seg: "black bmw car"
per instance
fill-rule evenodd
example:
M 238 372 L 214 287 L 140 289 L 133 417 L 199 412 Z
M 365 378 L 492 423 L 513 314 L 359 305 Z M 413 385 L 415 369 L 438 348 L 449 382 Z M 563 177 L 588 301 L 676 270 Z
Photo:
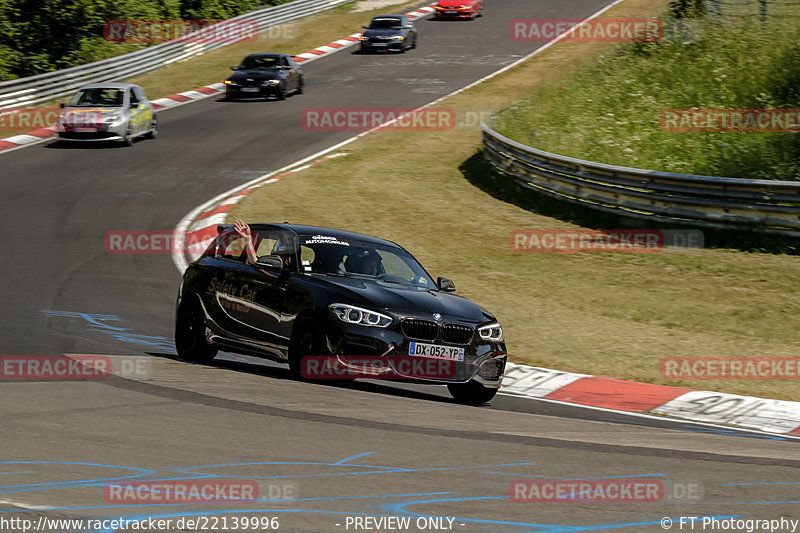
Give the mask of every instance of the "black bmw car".
M 193 362 L 209 362 L 221 350 L 263 357 L 288 364 L 293 374 L 301 376 L 303 362 L 311 357 L 345 358 L 355 356 L 370 356 L 392 371 L 392 378 L 446 384 L 456 401 L 475 405 L 487 402 L 496 394 L 501 382 L 507 358 L 502 329 L 493 315 L 468 299 L 455 295 L 454 282 L 440 277 L 435 282 L 409 252 L 392 242 L 361 234 L 313 226 L 282 224 L 251 224 L 258 262 L 249 264 L 244 246 L 245 240 L 231 225 L 219 225 L 218 235 L 202 256 L 186 270 L 178 293 L 175 338 L 179 357 Z M 409 361 L 447 362 L 452 371 L 446 374 L 423 374 L 407 371 Z
M 417 48 L 418 38 L 416 27 L 406 15 L 384 15 L 374 17 L 369 26 L 362 26 L 365 30 L 359 39 L 361 43 L 360 51 L 367 51 L 384 52 L 392 50 L 404 52 L 408 49 Z
M 304 79 L 302 71 L 290 55 L 275 53 L 259 53 L 248 55 L 239 66 L 230 67 L 235 71 L 225 82 L 225 96 L 229 99 L 244 97 L 262 97 L 267 98 L 274 96 L 282 100 L 291 94 L 302 94 L 304 87 Z

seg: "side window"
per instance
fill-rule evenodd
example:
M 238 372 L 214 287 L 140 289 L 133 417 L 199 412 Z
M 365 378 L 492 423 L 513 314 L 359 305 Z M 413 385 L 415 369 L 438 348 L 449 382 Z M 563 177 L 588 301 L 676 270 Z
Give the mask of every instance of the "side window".
M 307 246 L 300 246 L 301 268 L 301 272 L 312 272 L 313 270 L 312 265 L 315 259 L 315 254 L 313 249 Z
M 219 258 L 230 259 L 243 262 L 245 258 L 245 240 L 236 233 L 231 232 L 221 236 L 221 242 L 217 249 L 217 257 Z
M 284 66 L 288 66 L 289 64 L 287 57 L 283 56 L 280 58 L 280 62 L 279 64 Z
M 147 100 L 147 99 L 142 89 L 136 86 L 133 90 L 139 102 L 142 102 Z
M 132 87 L 129 91 L 130 103 L 131 105 L 140 103 L 139 102 L 139 100 Z

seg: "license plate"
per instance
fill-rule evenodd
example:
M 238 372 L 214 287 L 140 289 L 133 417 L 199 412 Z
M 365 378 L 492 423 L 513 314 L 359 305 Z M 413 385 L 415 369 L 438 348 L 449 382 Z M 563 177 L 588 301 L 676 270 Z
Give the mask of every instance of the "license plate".
M 252 87 L 246 87 L 241 89 L 242 92 L 258 92 L 259 90 L 258 88 Z
M 464 361 L 464 348 L 442 346 L 415 342 L 410 342 L 409 347 L 409 355 L 428 357 L 435 357 L 455 360 L 460 361 Z
M 98 128 L 94 127 L 74 127 L 73 130 L 75 132 L 96 132 Z
M 444 14 L 447 15 L 456 15 L 459 13 L 456 11 L 445 11 Z

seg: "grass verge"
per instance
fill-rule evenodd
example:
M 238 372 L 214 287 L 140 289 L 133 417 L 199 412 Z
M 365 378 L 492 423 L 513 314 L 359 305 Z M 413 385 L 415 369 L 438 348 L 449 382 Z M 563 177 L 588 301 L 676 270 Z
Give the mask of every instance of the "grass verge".
M 549 152 L 617 165 L 681 173 L 759 179 L 800 180 L 800 137 L 797 133 L 760 131 L 696 132 L 666 131 L 662 126 L 689 125 L 683 122 L 668 122 L 662 112 L 671 109 L 750 109 L 795 108 L 793 123 L 797 126 L 800 103 L 800 27 L 796 22 L 800 7 L 770 4 L 768 21 L 762 26 L 755 17 L 687 19 L 690 31 L 681 39 L 666 39 L 656 42 L 623 43 L 610 49 L 581 71 L 540 86 L 497 118 L 496 129 L 510 138 Z M 794 11 L 785 18 L 775 11 L 782 8 Z
M 725 250 L 672 250 L 651 254 L 511 254 L 507 245 L 509 232 L 516 229 L 574 228 L 578 226 L 530 211 L 486 190 L 485 184 L 493 179 L 480 155 L 481 137 L 477 127 L 461 127 L 445 132 L 380 131 L 345 147 L 348 156 L 329 161 L 255 191 L 234 207 L 228 220 L 268 221 L 283 220 L 359 231 L 396 241 L 413 253 L 433 275 L 454 278 L 460 294 L 473 299 L 497 314 L 505 329 L 511 361 L 591 374 L 776 398 L 796 399 L 796 381 L 717 381 L 673 382 L 660 378 L 659 360 L 668 356 L 796 356 L 800 347 L 795 321 L 800 311 L 800 271 L 796 257 L 752 254 Z M 529 90 L 571 75 L 611 48 L 605 43 L 560 43 L 511 71 L 437 105 L 452 108 L 458 117 L 502 109 L 525 97 Z M 607 13 L 608 17 L 645 17 L 663 8 L 663 0 L 628 0 Z

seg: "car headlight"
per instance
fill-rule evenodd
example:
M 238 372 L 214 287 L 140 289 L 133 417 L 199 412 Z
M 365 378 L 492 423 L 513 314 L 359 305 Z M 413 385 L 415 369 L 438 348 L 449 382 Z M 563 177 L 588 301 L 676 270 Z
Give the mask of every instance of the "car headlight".
M 363 36 L 358 37 L 359 41 L 368 41 L 369 39 L 370 38 Z
M 103 122 L 107 124 L 115 124 L 123 120 L 124 117 L 122 113 L 116 112 L 114 113 L 106 114 L 104 117 Z
M 495 342 L 499 342 L 503 340 L 503 331 L 501 326 L 497 323 L 493 323 L 478 328 L 478 332 L 481 339 L 490 341 Z
M 330 304 L 329 308 L 334 315 L 340 320 L 347 323 L 375 327 L 386 327 L 392 322 L 392 318 L 386 315 L 365 309 L 345 304 Z
M 231 85 L 234 86 L 239 85 L 234 81 L 230 80 L 226 80 L 223 82 L 227 85 Z
M 398 36 L 393 36 L 392 39 L 403 41 L 405 37 L 401 35 L 396 35 Z

